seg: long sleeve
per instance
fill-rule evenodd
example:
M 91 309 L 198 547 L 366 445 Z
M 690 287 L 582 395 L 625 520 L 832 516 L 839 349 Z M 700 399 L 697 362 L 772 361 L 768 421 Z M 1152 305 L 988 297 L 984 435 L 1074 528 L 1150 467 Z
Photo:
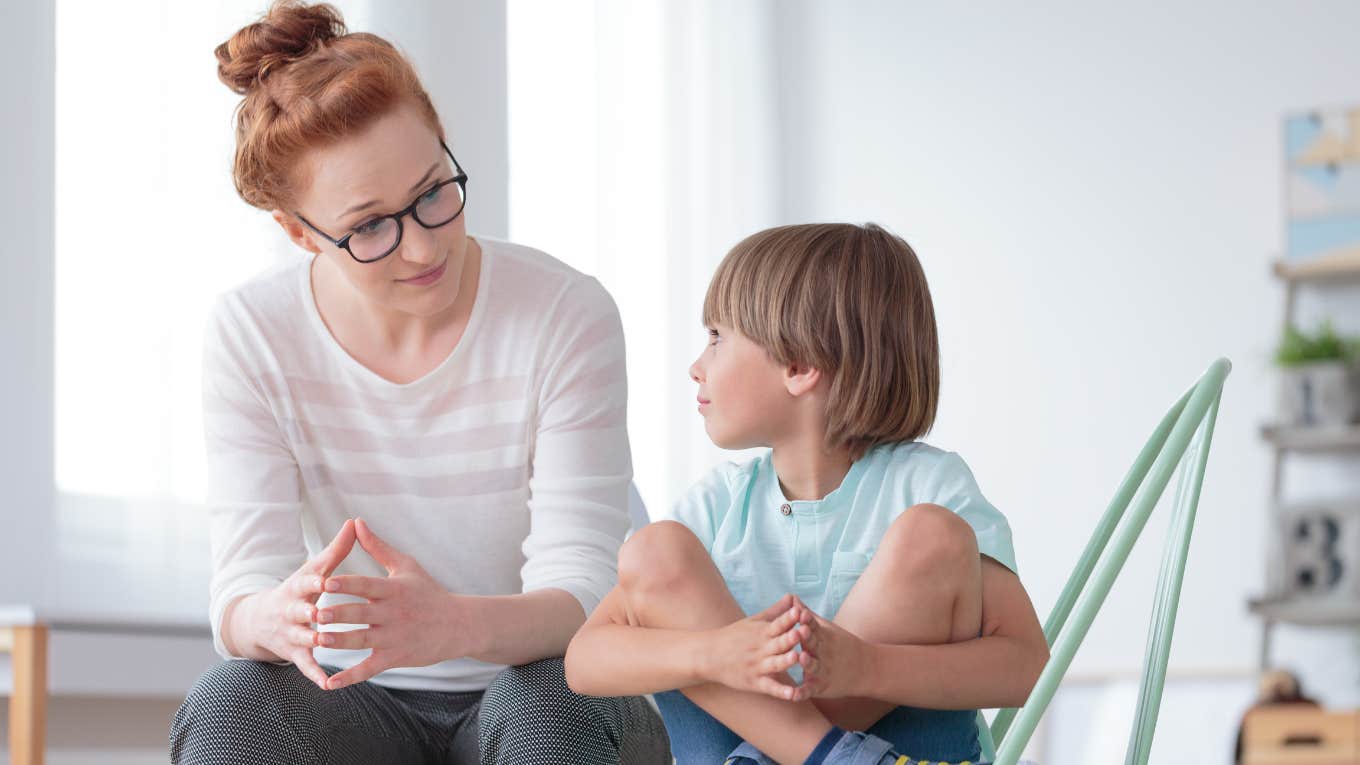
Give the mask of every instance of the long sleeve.
M 588 616 L 617 581 L 617 553 L 629 527 L 627 496 L 632 473 L 626 426 L 626 391 L 624 338 L 618 312 L 612 298 L 594 278 L 580 278 L 569 284 L 546 315 L 547 325 L 538 356 L 542 376 L 534 427 L 529 500 L 530 532 L 522 546 L 526 561 L 521 571 L 524 592 L 557 587 L 575 596 Z
M 250 364 L 252 326 L 236 317 L 245 313 L 229 296 L 218 303 L 205 332 L 203 367 L 203 409 L 207 473 L 207 507 L 213 571 L 210 586 L 210 616 L 215 648 L 224 658 L 231 658 L 221 637 L 221 622 L 226 606 L 236 597 L 265 589 L 282 581 L 307 559 L 299 516 L 301 505 L 298 467 Z

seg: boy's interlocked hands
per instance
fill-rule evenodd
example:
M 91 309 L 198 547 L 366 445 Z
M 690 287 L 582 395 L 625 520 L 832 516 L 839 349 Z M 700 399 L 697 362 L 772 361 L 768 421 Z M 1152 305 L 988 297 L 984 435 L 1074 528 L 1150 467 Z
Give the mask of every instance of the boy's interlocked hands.
M 793 595 L 794 609 L 799 611 L 799 618 L 808 627 L 808 635 L 802 642 L 803 681 L 790 698 L 797 701 L 812 698 L 834 698 L 862 695 L 860 691 L 870 668 L 870 644 L 839 625 L 816 614 Z
M 786 673 L 789 669 L 802 661 L 796 646 L 810 636 L 809 620 L 813 614 L 798 603 L 793 595 L 786 595 L 764 611 L 714 630 L 703 663 L 703 674 L 708 680 L 738 690 L 762 693 L 779 699 L 794 700 L 798 689 Z

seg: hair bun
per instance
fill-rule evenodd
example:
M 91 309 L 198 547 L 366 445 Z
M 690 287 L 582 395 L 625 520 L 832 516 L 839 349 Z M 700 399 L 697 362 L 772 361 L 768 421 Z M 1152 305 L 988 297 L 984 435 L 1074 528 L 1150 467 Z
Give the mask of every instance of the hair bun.
M 331 40 L 346 34 L 346 29 L 341 13 L 329 4 L 308 4 L 294 0 L 277 0 L 260 20 L 241 29 L 216 48 L 219 78 L 236 93 L 244 95 L 264 81 L 270 72 L 304 57 Z

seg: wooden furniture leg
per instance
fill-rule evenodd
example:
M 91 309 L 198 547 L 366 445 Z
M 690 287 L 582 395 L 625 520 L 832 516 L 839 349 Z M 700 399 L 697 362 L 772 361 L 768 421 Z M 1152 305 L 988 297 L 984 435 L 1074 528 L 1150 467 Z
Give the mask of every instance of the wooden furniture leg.
M 43 765 L 45 745 L 47 685 L 47 629 L 44 625 L 0 627 L 0 651 L 10 652 L 12 661 L 13 687 L 9 703 L 9 760 L 12 765 Z

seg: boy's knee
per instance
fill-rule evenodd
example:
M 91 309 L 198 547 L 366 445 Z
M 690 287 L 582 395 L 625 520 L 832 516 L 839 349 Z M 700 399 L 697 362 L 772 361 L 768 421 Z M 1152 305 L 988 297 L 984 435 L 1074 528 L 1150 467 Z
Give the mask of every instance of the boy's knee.
M 696 536 L 684 525 L 674 521 L 660 521 L 651 523 L 634 533 L 621 549 L 619 555 L 619 585 L 630 590 L 669 585 L 681 579 L 695 568 L 696 561 L 708 559 L 708 554 Z
M 959 566 L 972 567 L 979 563 L 979 553 L 975 531 L 965 520 L 949 509 L 935 504 L 924 503 L 912 506 L 905 511 L 891 524 L 880 545 L 880 551 L 888 550 L 898 565 L 913 571 L 926 571 L 936 575 Z

